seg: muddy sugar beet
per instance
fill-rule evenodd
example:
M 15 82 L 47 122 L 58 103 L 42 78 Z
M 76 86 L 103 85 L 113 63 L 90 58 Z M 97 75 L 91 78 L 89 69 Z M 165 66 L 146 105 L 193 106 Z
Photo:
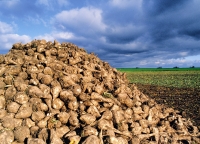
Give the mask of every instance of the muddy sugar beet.
M 136 86 L 129 84 L 125 74 L 119 72 L 113 68 L 106 62 L 101 61 L 94 53 L 88 54 L 83 48 L 79 48 L 75 45 L 71 43 L 48 42 L 45 40 L 35 40 L 26 44 L 16 43 L 6 55 L 0 55 L 0 143 L 11 144 L 26 143 L 31 144 L 36 143 L 69 144 L 77 144 L 81 143 L 86 144 L 141 144 L 145 143 L 158 144 L 166 144 L 170 143 L 174 144 L 181 143 L 200 143 L 200 133 L 196 126 L 194 126 L 190 120 L 184 118 L 175 110 L 158 104 L 138 90 Z

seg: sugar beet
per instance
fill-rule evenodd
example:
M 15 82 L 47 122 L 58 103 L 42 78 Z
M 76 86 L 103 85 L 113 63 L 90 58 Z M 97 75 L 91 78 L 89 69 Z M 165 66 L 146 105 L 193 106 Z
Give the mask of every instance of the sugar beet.
M 102 61 L 93 53 L 88 54 L 85 50 L 71 43 L 48 42 L 45 40 L 34 40 L 26 44 L 18 43 L 14 44 L 11 50 L 5 55 L 0 55 L 0 141 L 4 143 L 51 143 L 60 144 L 65 143 L 76 144 L 81 143 L 85 144 L 96 143 L 100 144 L 107 143 L 113 144 L 117 143 L 121 144 L 134 143 L 200 143 L 198 128 L 194 126 L 190 120 L 184 118 L 176 111 L 163 105 L 158 104 L 140 91 L 137 88 L 134 84 L 129 84 L 125 74 L 120 72 L 113 68 L 106 62 Z

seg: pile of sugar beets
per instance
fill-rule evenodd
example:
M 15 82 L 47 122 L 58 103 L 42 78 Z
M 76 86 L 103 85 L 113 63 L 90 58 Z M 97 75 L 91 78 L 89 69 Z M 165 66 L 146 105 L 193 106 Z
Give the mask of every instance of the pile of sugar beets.
M 124 73 L 119 72 L 113 68 L 106 62 L 101 61 L 94 53 L 88 54 L 83 48 L 79 48 L 75 45 L 71 43 L 48 42 L 45 40 L 34 40 L 29 43 L 25 44 L 18 43 L 14 44 L 11 50 L 5 55 L 0 55 L 0 144 L 44 144 L 48 143 L 55 144 L 142 144 L 179 144 L 200 143 L 200 134 L 198 128 L 194 126 L 190 120 L 184 118 L 175 110 L 158 104 L 138 90 L 136 86 L 129 83 Z

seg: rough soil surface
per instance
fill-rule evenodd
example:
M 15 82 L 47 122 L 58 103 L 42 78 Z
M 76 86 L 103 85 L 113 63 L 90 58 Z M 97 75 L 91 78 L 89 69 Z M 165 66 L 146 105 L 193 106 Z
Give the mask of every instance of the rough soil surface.
M 138 89 L 142 91 L 145 94 L 154 99 L 155 99 L 156 102 L 160 104 L 164 104 L 177 110 L 179 110 L 183 117 L 190 118 L 196 126 L 200 129 L 200 89 L 194 88 L 184 88 L 166 87 L 150 85 L 147 85 L 137 84 Z

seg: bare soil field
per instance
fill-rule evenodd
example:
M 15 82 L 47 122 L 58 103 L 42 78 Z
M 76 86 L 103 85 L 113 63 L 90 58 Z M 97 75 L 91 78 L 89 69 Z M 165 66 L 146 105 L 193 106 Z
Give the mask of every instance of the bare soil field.
M 137 84 L 138 89 L 142 91 L 145 94 L 154 99 L 155 99 L 156 102 L 160 104 L 164 104 L 177 110 L 180 111 L 181 115 L 184 117 L 190 118 L 196 126 L 200 129 L 200 89 L 194 88 L 182 88 L 166 87 L 150 85 L 147 85 Z

